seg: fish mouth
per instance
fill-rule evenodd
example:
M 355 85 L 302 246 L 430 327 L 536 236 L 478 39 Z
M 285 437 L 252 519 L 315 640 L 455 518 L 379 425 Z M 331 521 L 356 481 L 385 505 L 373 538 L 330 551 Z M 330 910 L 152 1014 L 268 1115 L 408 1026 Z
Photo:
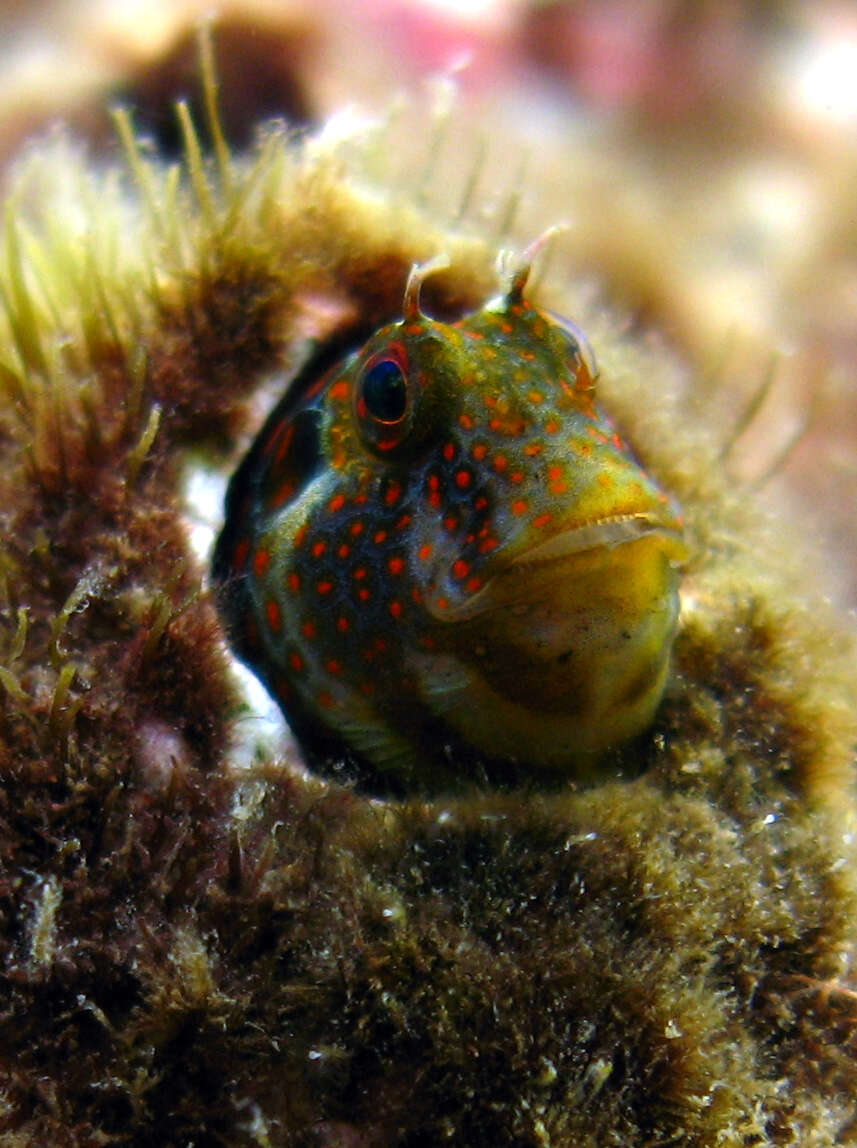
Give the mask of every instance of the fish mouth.
M 667 522 L 648 513 L 640 512 L 614 516 L 573 526 L 530 548 L 515 557 L 495 573 L 483 587 L 443 615 L 444 621 L 473 619 L 490 611 L 533 600 L 534 584 L 548 588 L 556 579 L 564 577 L 578 563 L 586 563 L 587 559 L 609 564 L 610 552 L 647 540 L 659 544 L 669 564 L 679 567 L 687 560 L 688 553 L 679 524 L 673 519 Z

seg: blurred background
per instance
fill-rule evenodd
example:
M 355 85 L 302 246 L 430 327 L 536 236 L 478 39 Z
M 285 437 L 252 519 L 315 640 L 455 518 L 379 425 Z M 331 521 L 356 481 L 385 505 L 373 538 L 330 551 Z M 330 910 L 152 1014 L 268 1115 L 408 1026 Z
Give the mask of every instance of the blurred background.
M 683 356 L 696 376 L 699 417 L 718 422 L 736 483 L 751 483 L 793 521 L 829 594 L 851 610 L 857 606 L 857 7 L 851 2 L 782 3 L 759 0 L 420 0 L 234 0 L 216 11 L 215 40 L 224 127 L 235 149 L 252 146 L 262 122 L 276 116 L 295 129 L 350 133 L 375 116 L 410 115 L 407 130 L 386 134 L 387 167 L 448 219 L 530 239 L 556 221 L 569 225 L 553 261 L 616 306 L 628 327 L 645 338 L 661 339 Z M 14 169 L 16 157 L 64 124 L 85 141 L 95 164 L 119 155 L 108 108 L 120 102 L 133 108 L 137 126 L 167 158 L 180 154 L 174 100 L 184 97 L 199 108 L 197 26 L 211 11 L 201 0 L 58 0 L 32 4 L 7 0 L 0 15 L 5 56 L 0 83 L 0 177 Z

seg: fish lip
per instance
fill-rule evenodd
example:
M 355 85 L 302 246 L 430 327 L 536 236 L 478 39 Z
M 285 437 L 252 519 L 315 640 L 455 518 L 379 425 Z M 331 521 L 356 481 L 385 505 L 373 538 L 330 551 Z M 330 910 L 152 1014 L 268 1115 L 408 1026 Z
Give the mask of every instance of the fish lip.
M 675 553 L 671 560 L 675 566 L 681 566 L 687 557 L 687 550 L 680 522 L 674 518 L 645 512 L 632 512 L 577 524 L 555 534 L 550 538 L 529 548 L 506 563 L 477 591 L 459 605 L 444 612 L 442 620 L 451 622 L 473 619 L 491 610 L 510 606 L 521 599 L 513 592 L 504 594 L 500 584 L 511 572 L 544 566 L 559 565 L 565 560 L 592 550 L 603 548 L 613 549 L 639 540 L 650 534 L 660 534 L 672 543 Z
M 613 548 L 639 539 L 648 534 L 661 533 L 674 536 L 678 541 L 681 537 L 681 532 L 676 522 L 667 522 L 646 512 L 637 512 L 618 515 L 579 524 L 563 530 L 519 555 L 493 577 L 485 588 L 507 571 L 522 567 L 537 565 L 558 560 L 601 547 Z

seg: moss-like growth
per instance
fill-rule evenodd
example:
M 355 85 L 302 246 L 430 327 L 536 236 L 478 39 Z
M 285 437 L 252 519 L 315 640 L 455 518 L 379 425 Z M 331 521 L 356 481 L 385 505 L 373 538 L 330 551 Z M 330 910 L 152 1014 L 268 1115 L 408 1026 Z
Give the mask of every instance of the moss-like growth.
M 219 148 L 208 167 L 185 117 L 186 168 L 178 173 L 142 157 L 123 118 L 130 173 L 92 173 L 69 146 L 33 154 L 11 196 L 1 263 L 0 402 L 3 611 L 0 633 L 0 946 L 3 1145 L 472 1145 L 832 1145 L 853 1138 L 857 1009 L 846 982 L 856 908 L 852 766 L 855 692 L 852 639 L 797 575 L 786 544 L 717 466 L 717 446 L 681 398 L 681 372 L 665 353 L 616 337 L 607 314 L 590 314 L 588 328 L 603 367 L 602 396 L 657 477 L 684 503 L 692 549 L 671 683 L 654 730 L 636 746 L 638 780 L 541 795 L 475 793 L 446 800 L 378 804 L 265 759 L 247 773 L 230 768 L 230 725 L 243 715 L 209 589 L 191 550 L 178 487 L 189 446 L 223 456 L 250 421 L 248 400 L 274 373 L 298 360 L 323 298 L 349 321 L 372 324 L 397 315 L 409 265 L 443 249 L 452 268 L 427 284 L 427 305 L 449 315 L 479 304 L 492 288 L 493 247 L 476 232 L 454 233 L 390 191 L 366 190 L 365 171 L 310 139 L 301 145 L 273 133 L 246 164 Z M 555 288 L 549 304 L 574 313 L 569 291 Z

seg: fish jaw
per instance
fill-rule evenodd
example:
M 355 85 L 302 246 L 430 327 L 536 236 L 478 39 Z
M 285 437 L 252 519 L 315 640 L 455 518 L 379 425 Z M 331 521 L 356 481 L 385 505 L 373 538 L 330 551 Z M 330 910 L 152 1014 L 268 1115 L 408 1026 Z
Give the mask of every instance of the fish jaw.
M 677 627 L 679 568 L 687 553 L 677 531 L 646 523 L 627 526 L 603 523 L 600 533 L 578 527 L 525 554 L 503 569 L 471 602 L 467 617 L 459 615 L 449 629 L 450 638 L 434 666 L 425 658 L 420 669 L 428 695 L 457 734 L 490 757 L 525 760 L 547 770 L 566 769 L 640 733 L 651 721 L 666 683 L 671 645 Z

